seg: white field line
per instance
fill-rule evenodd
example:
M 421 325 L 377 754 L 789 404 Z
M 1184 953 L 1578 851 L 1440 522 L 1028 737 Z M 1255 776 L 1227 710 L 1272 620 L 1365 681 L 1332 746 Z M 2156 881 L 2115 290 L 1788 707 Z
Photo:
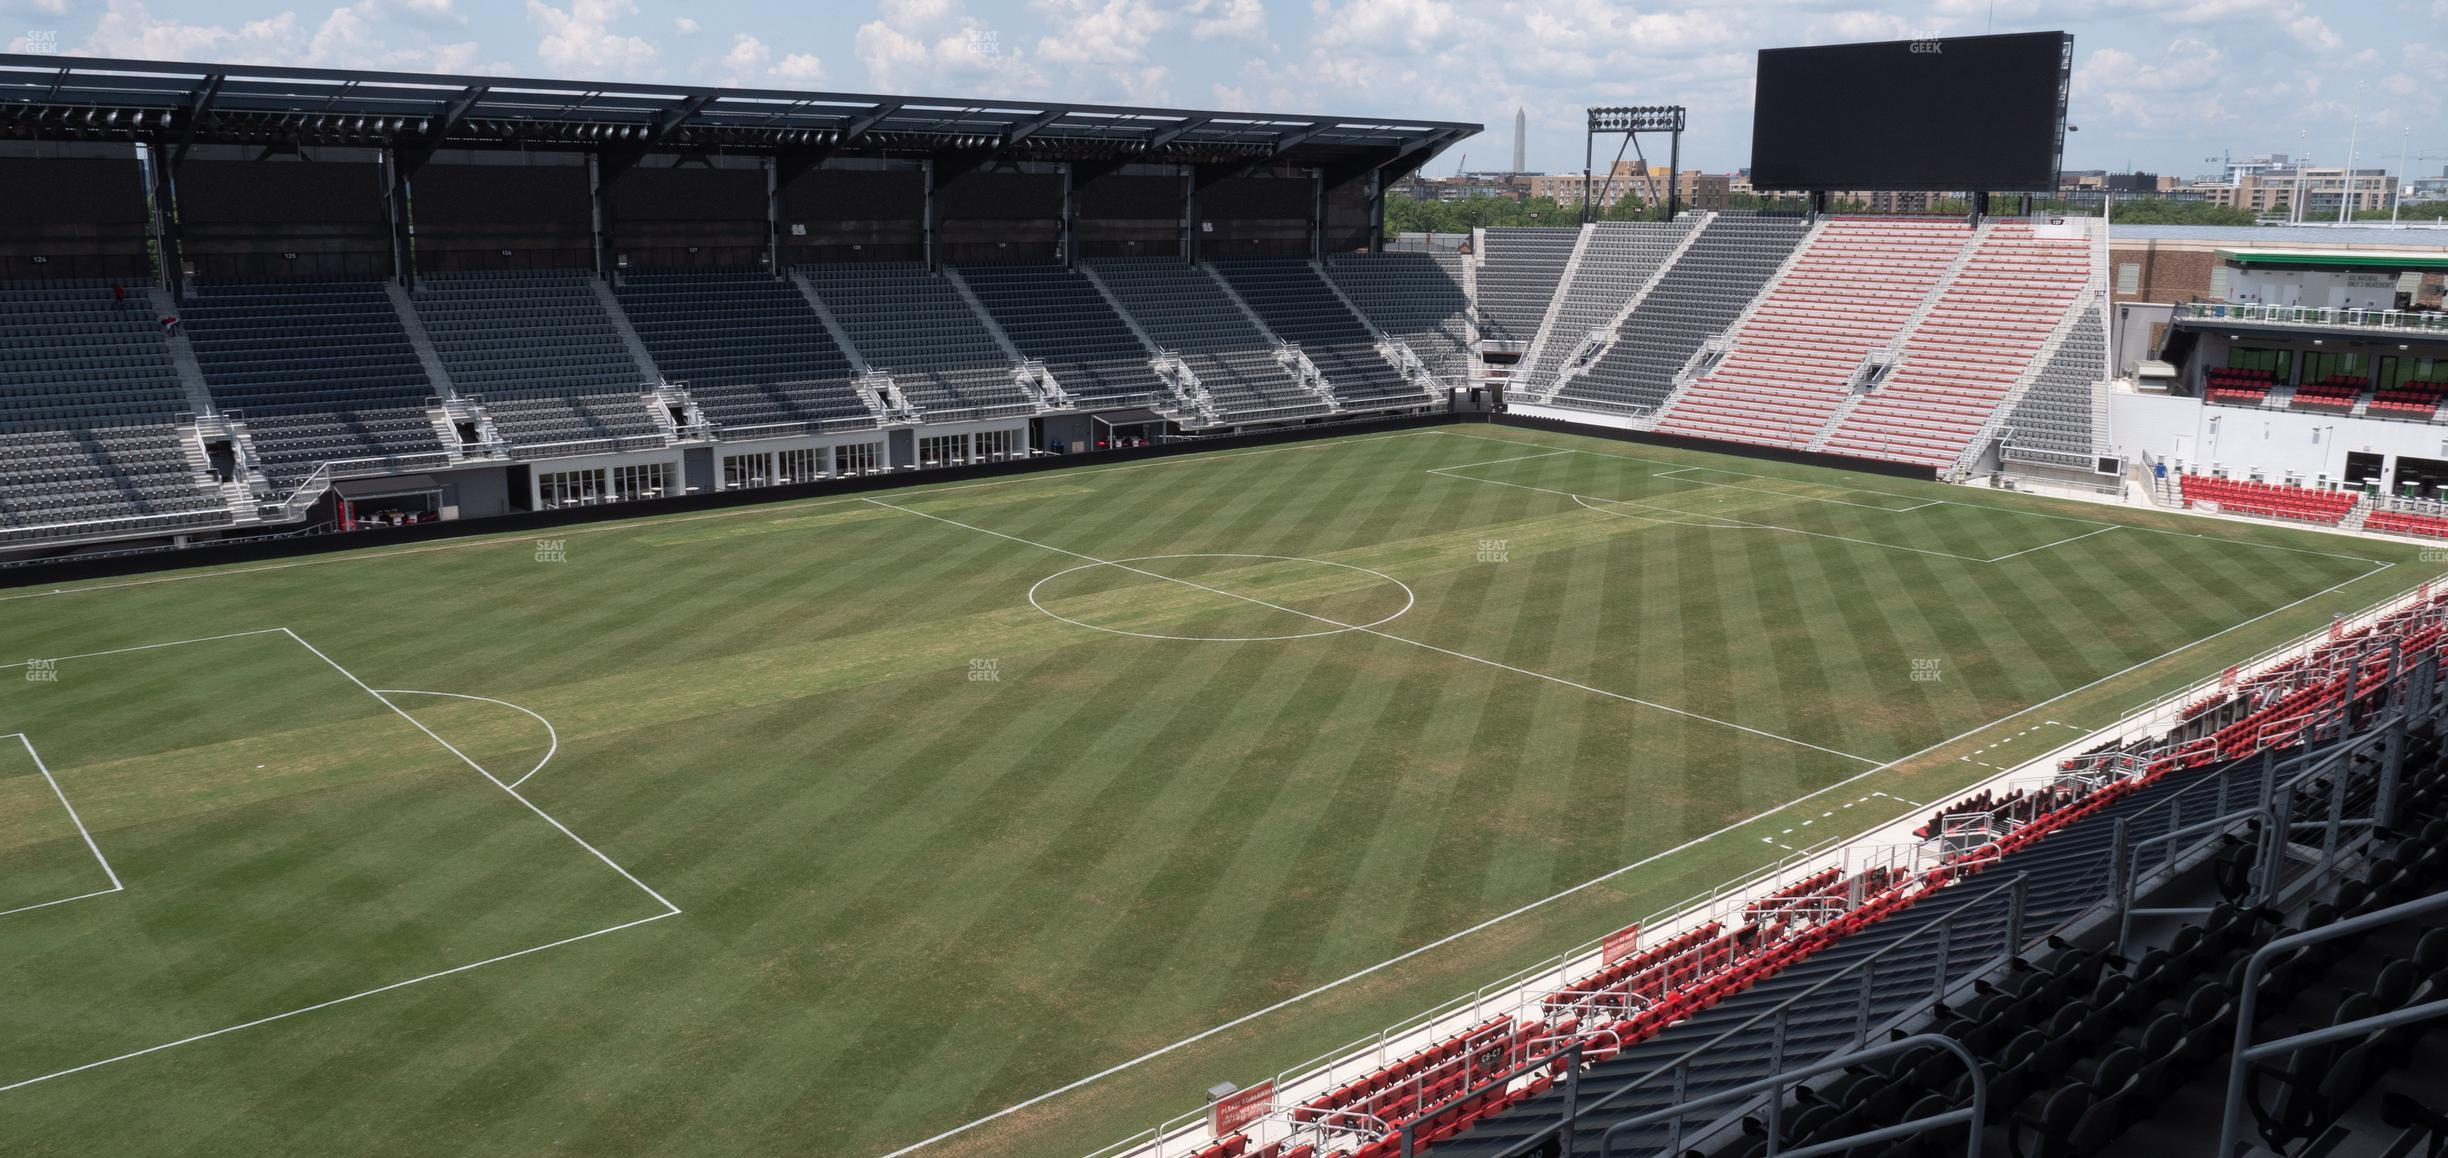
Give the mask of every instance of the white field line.
M 676 909 L 583 934 L 419 976 L 242 1023 L 213 1030 L 0 1086 L 0 1094 L 24 1087 L 284 1020 L 425 982 L 609 934 L 677 915 Z
M 67 1076 L 288 1019 L 429 981 L 464 973 L 493 964 L 535 954 L 679 915 L 682 910 L 658 892 L 645 884 L 534 804 L 398 706 L 288 628 L 269 629 L 286 635 L 410 723 L 571 839 L 664 907 L 663 912 L 535 946 L 448 968 L 263 1017 L 197 1034 L 53 1072 L 0 1085 L 0 1094 Z M 452 693 L 410 692 L 405 694 L 456 695 Z M 457 697 L 479 699 L 485 697 Z
M 1928 503 L 2004 512 L 2051 520 L 2080 523 L 2103 527 L 2119 527 L 2136 532 L 2221 541 L 2238 546 L 2370 563 L 2387 562 L 2364 557 L 2236 539 L 2206 534 L 2089 519 L 1987 503 L 1977 503 L 1954 499 L 1932 499 Z M 1514 446 L 1541 446 L 1546 444 L 1517 439 L 1494 438 L 1460 433 L 1440 428 L 1426 432 L 1457 438 Z M 1576 449 L 1574 453 L 1668 466 L 1679 465 L 1641 456 Z M 2254 523 L 2249 525 L 2276 526 L 2321 533 L 2321 528 L 2272 523 Z M 1901 498 L 1916 497 L 1881 491 L 1853 488 L 1865 493 Z M 1776 476 L 1748 475 L 1752 477 L 1775 481 L 1796 481 Z M 1745 473 L 1709 468 L 1701 468 L 1732 474 Z
M 1486 920 L 1277 1002 L 891 1152 L 885 1158 L 904 1156 L 1178 1051 L 1225 1032 L 1302 1003 L 1502 923 L 1763 820 L 1829 792 L 1840 789 L 2036 711 L 2336 591 L 2396 565 L 2381 561 L 2370 571 L 2099 678 L 1889 762 L 1813 790 L 1794 799 Z M 1865 836 L 1887 826 L 1883 824 L 1864 830 Z
M 1335 634 L 1348 632 L 1368 635 L 1625 702 L 1713 724 L 1785 744 L 1809 749 L 1864 764 L 1877 764 L 1875 760 L 1660 703 L 1632 697 L 1563 678 L 1464 653 L 1357 624 L 1353 624 L 1117 562 L 996 531 L 925 512 L 869 499 L 875 505 L 1059 554 L 1102 565 L 1304 618 L 1339 629 Z
M 56 779 L 23 732 L 1 737 L 17 739 L 48 784 L 78 831 L 85 844 L 110 881 L 110 887 L 56 900 L 0 911 L 0 917 L 68 903 L 74 901 L 124 891 L 125 885 L 109 862 Z
M 1759 478 L 1767 477 L 1740 472 L 1723 471 L 1716 468 L 1693 466 L 1651 473 L 1651 477 L 1664 478 L 1706 486 L 1740 490 L 1786 498 L 1797 499 L 1885 512 L 1894 514 L 1909 513 L 1935 505 L 1940 505 L 1944 500 L 1923 500 L 1906 507 L 1894 508 L 1871 504 L 1778 491 L 1762 488 L 1712 482 L 1705 479 L 1676 477 L 1694 471 L 1731 474 L 1738 477 Z M 1884 496 L 1909 499 L 1909 497 L 1885 492 L 1846 487 L 1840 489 L 1855 493 L 1876 494 Z
M 255 630 L 164 642 L 49 658 L 48 662 L 63 662 L 67 660 L 92 658 L 152 650 L 197 643 L 210 642 L 257 635 L 281 633 L 285 628 L 267 628 Z M 37 660 L 29 660 L 15 663 L 0 664 L 0 670 L 28 666 Z
M 444 697 L 490 703 L 524 713 L 539 722 L 546 730 L 549 742 L 548 750 L 540 760 L 524 774 L 509 782 L 505 787 L 515 788 L 540 771 L 557 754 L 558 744 L 557 729 L 542 715 L 520 705 L 490 697 L 447 692 L 427 691 L 411 689 L 382 689 L 377 694 L 381 696 L 402 695 L 418 695 Z
M 775 514 L 862 501 L 863 496 L 843 496 L 839 498 L 790 500 L 691 515 L 645 516 L 634 519 L 483 536 L 452 542 L 400 549 L 337 553 L 328 556 L 253 567 L 233 568 L 0 596 L 0 602 L 59 596 L 346 563 L 375 561 L 451 550 L 531 544 L 537 538 L 555 538 L 655 528 L 705 520 Z M 1343 439 L 1328 439 L 1288 446 L 1185 456 L 1109 466 L 1083 466 L 974 483 L 936 486 L 914 481 L 909 489 L 890 492 L 918 496 L 1166 466 L 1186 466 L 1259 455 L 1341 447 L 1439 433 L 1432 429 Z
M 682 911 L 677 905 L 649 886 L 486 769 L 371 686 L 290 629 L 282 628 L 284 633 L 386 707 L 418 729 L 496 786 L 533 812 L 633 885 L 669 910 L 666 915 Z

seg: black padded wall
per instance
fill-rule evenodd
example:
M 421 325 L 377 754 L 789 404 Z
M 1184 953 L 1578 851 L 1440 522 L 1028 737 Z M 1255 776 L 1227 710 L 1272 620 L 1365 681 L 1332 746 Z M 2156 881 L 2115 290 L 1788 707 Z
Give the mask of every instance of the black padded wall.
M 0 156 L 0 227 L 0 278 L 104 277 L 142 281 L 151 275 L 148 207 L 142 169 L 130 147 L 122 157 L 60 157 Z
M 516 165 L 430 163 L 416 170 L 409 185 L 417 268 L 426 271 L 506 269 L 590 269 L 594 266 L 591 175 L 585 164 Z

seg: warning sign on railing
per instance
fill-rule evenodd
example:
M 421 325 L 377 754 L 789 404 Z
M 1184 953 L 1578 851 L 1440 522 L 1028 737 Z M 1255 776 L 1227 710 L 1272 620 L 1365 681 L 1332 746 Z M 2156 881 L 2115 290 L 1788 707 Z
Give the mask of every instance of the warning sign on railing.
M 1602 963 L 1611 964 L 1632 955 L 1638 950 L 1642 926 L 1636 923 L 1605 937 L 1602 942 Z
M 1274 1090 L 1274 1080 L 1269 1080 L 1218 1098 L 1212 1105 L 1212 1127 L 1215 1134 L 1219 1137 L 1237 1132 L 1265 1115 L 1271 1107 Z

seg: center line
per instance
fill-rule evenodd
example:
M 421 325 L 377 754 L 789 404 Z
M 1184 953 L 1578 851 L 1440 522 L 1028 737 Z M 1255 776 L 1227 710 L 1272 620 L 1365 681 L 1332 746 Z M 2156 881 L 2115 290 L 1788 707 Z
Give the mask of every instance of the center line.
M 1698 713 L 1453 650 L 1425 642 L 1342 621 L 1144 569 L 866 497 L 862 501 L 904 513 L 1094 563 L 1305 618 L 1350 632 L 1360 633 L 1609 698 L 1713 724 L 1785 744 L 1806 748 L 1874 767 L 1883 762 Z

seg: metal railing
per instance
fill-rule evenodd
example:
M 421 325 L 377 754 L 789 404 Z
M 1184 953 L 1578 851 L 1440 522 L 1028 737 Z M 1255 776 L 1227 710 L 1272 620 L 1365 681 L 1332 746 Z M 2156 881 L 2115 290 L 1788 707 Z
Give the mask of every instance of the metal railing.
M 2436 1000 L 2254 1045 L 2252 1036 L 2262 983 L 2278 954 L 2400 922 L 2412 917 L 2448 909 L 2448 893 L 2441 893 L 2314 929 L 2279 937 L 2261 946 L 2249 958 L 2242 977 L 2242 989 L 2235 999 L 2235 1030 L 2217 1148 L 2212 1153 L 2224 1155 L 2237 1153 L 2248 1072 L 2254 1063 L 2313 1046 L 2365 1036 L 2378 1031 L 2448 1015 L 2448 999 Z
M 1917 1034 L 1789 1070 L 1728 1090 L 1686 1101 L 1611 1125 L 1600 1137 L 1600 1158 L 1612 1158 L 1618 1135 L 1669 1119 L 1679 1122 L 1695 1108 L 1769 1094 L 1765 1124 L 1768 1158 L 1807 1158 L 1850 1151 L 1863 1146 L 1915 1136 L 1925 1131 L 1961 1126 L 1968 1130 L 1967 1158 L 1980 1158 L 1982 1143 L 1980 1124 L 1987 1118 L 1989 1075 L 1969 1049 L 1955 1039 L 1936 1034 Z M 1927 1047 L 1935 1047 L 1963 1061 L 1972 1084 L 1970 1105 L 1789 1150 L 1781 1149 L 1783 1089 L 1806 1078 Z
M 2448 314 L 2427 311 L 2348 309 L 2217 302 L 2178 303 L 2174 317 L 2180 320 L 2206 320 L 2250 324 L 2323 326 L 2350 329 L 2378 329 L 2400 332 L 2448 336 Z

